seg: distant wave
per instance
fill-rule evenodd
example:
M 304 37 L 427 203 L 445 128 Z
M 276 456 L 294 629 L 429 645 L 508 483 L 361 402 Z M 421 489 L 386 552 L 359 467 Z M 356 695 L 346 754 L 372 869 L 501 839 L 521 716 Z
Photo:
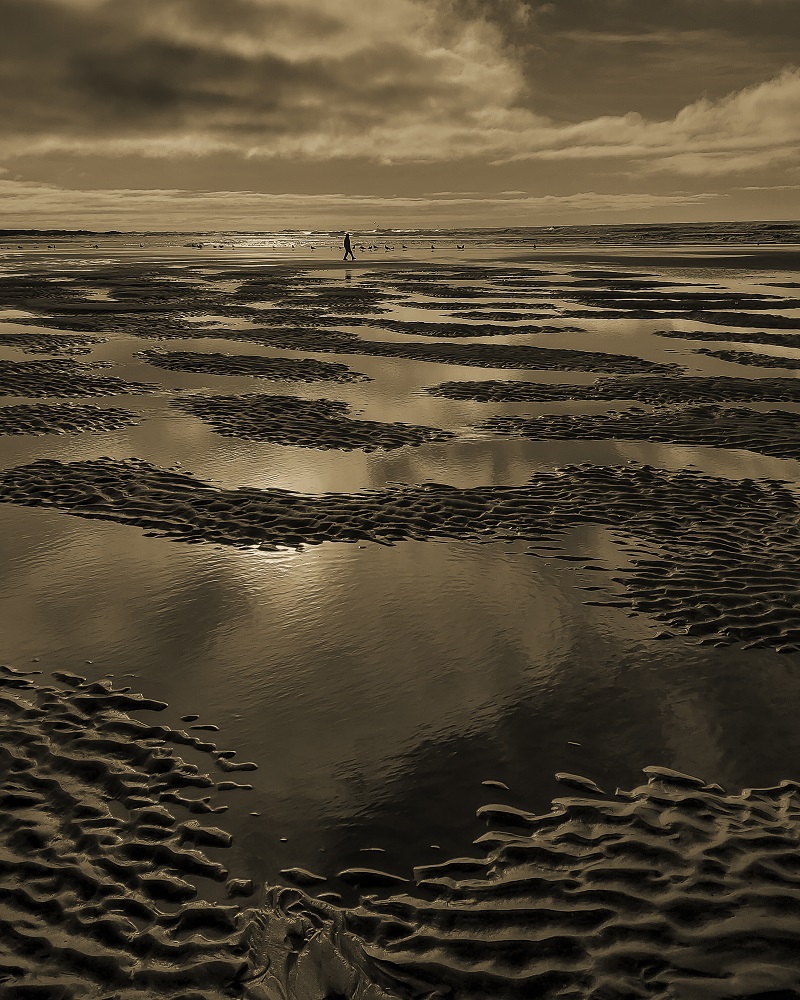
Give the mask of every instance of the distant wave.
M 732 244 L 741 245 L 800 245 L 800 220 L 747 222 L 561 226 L 482 227 L 442 229 L 426 228 L 395 228 L 351 229 L 357 243 L 404 241 L 440 244 L 461 243 L 497 246 L 528 246 L 534 244 L 545 246 L 574 245 L 582 243 L 629 246 L 659 246 Z M 125 241 L 143 238 L 202 246 L 225 245 L 235 247 L 303 248 L 340 240 L 345 230 L 287 230 L 257 232 L 223 231 L 156 233 L 91 233 L 86 231 L 40 230 L 0 230 L 0 238 L 28 240 L 55 239 L 59 240 L 94 239 Z

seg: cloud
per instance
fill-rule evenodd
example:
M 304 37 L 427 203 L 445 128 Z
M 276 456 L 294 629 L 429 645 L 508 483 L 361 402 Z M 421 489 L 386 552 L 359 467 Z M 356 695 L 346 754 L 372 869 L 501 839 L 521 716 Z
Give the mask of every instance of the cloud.
M 733 190 L 742 191 L 773 192 L 778 191 L 791 191 L 800 190 L 800 183 L 796 184 L 762 185 L 749 185 L 737 187 Z
M 513 154 L 511 159 L 586 159 L 625 158 L 635 162 L 645 171 L 664 171 L 693 176 L 732 174 L 796 161 L 800 148 L 800 70 L 786 70 L 777 78 L 730 95 L 717 102 L 702 99 L 682 109 L 672 120 L 651 122 L 636 114 L 601 118 L 565 127 L 549 127 L 529 135 L 532 147 Z
M 689 26 L 695 32 L 722 32 L 755 40 L 769 38 L 781 41 L 790 52 L 800 24 L 800 10 L 795 0 L 661 0 L 657 3 L 648 3 L 641 0 L 497 0 L 437 0 L 442 14 L 456 20 L 481 17 L 498 28 L 507 42 L 518 48 L 526 45 L 537 47 L 545 37 L 575 32 L 586 38 L 594 36 L 601 40 L 612 38 L 623 40 L 627 37 L 655 33 L 665 35 Z
M 0 149 L 6 156 L 57 149 L 124 154 L 136 148 L 149 156 L 236 150 L 243 155 L 328 156 L 368 155 L 375 158 L 429 159 L 437 157 L 437 131 L 445 130 L 445 146 L 457 145 L 459 134 L 474 138 L 488 119 L 504 120 L 520 86 L 518 71 L 500 53 L 495 35 L 466 22 L 443 43 L 426 6 L 411 0 L 372 0 L 367 8 L 357 0 L 292 0 L 292 4 L 253 0 L 225 0 L 224 17 L 218 0 L 101 0 L 76 4 L 58 0 L 0 0 L 0 20 L 8 27 L 0 38 L 0 105 L 5 125 Z
M 603 24 L 587 0 L 562 0 L 547 4 L 523 0 L 347 0 L 103 0 L 0 0 L 0 121 L 0 154 L 6 158 L 63 153 L 181 159 L 227 153 L 241 158 L 315 162 L 359 159 L 378 164 L 442 164 L 467 160 L 498 164 L 527 161 L 626 162 L 625 170 L 699 177 L 743 174 L 793 162 L 800 142 L 800 72 L 794 69 L 720 97 L 692 100 L 670 117 L 660 118 L 634 111 L 567 121 L 540 112 L 519 50 L 546 44 L 547 31 L 606 39 L 675 38 L 665 13 L 645 15 L 631 0 L 601 0 L 608 18 Z M 709 0 L 718 16 L 727 10 L 733 23 L 775 33 L 755 16 L 755 0 Z M 686 16 L 696 0 L 669 0 L 664 9 Z M 783 0 L 765 0 L 760 18 L 770 9 L 789 10 Z M 706 31 L 708 16 L 697 12 L 697 21 Z M 584 27 L 576 28 L 577 12 L 586 17 Z
M 800 4 L 793 0 L 564 0 L 436 0 L 444 18 L 454 25 L 461 19 L 481 18 L 498 33 L 504 53 L 519 67 L 530 103 L 538 113 L 567 123 L 635 111 L 652 120 L 666 119 L 702 95 L 713 100 L 778 75 L 782 69 L 797 62 L 797 40 L 800 35 Z
M 437 227 L 507 226 L 547 224 L 556 217 L 567 221 L 608 212 L 625 217 L 661 210 L 694 209 L 717 199 L 714 193 L 630 194 L 578 193 L 571 195 L 530 195 L 523 192 L 442 192 L 416 197 L 350 196 L 336 193 L 304 195 L 233 191 L 135 190 L 131 189 L 72 191 L 55 186 L 0 177 L 0 228 L 72 228 L 168 231 L 194 231 L 229 230 L 263 231 L 287 228 L 310 229 L 316 228 L 341 229 L 345 222 L 355 228 L 432 226 Z

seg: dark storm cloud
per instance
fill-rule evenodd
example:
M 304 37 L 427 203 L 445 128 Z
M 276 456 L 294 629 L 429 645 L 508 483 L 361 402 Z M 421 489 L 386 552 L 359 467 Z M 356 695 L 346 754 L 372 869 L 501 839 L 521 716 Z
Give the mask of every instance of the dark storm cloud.
M 299 9 L 289 2 L 255 3 L 251 0 L 165 0 L 151 0 L 147 5 L 156 16 L 159 11 L 165 11 L 188 24 L 225 33 L 234 24 L 238 31 L 245 33 L 260 33 L 288 27 L 301 32 L 305 37 L 320 38 L 330 37 L 342 25 L 338 19 L 322 12 Z M 126 2 L 118 15 L 135 22 L 137 15 L 144 5 Z
M 483 18 L 500 32 L 507 50 L 523 71 L 528 87 L 527 100 L 542 114 L 571 122 L 605 114 L 620 115 L 633 110 L 649 117 L 667 117 L 702 96 L 715 99 L 778 75 L 785 67 L 799 64 L 800 2 L 792 0 L 549 0 L 439 0 L 439 10 L 452 23 L 468 18 Z
M 800 7 L 795 0 L 659 0 L 653 3 L 646 0 L 437 0 L 441 12 L 456 19 L 483 18 L 495 24 L 503 33 L 507 44 L 514 48 L 539 47 L 550 37 L 579 31 L 594 35 L 601 41 L 630 38 L 634 40 L 644 37 L 686 32 L 710 32 L 736 39 L 744 39 L 773 52 L 778 62 L 773 71 L 785 63 L 797 61 L 797 41 L 800 30 Z
M 55 0 L 0 0 L 2 87 L 0 106 L 6 134 L 57 135 L 63 138 L 153 136 L 188 129 L 221 141 L 235 136 L 244 146 L 286 134 L 312 133 L 322 125 L 353 132 L 452 95 L 455 86 L 442 71 L 442 61 L 388 33 L 366 38 L 361 46 L 349 21 L 315 8 L 256 0 L 115 0 L 69 4 Z M 336 49 L 343 41 L 350 46 L 344 52 Z
M 63 151 L 171 156 L 232 152 L 241 156 L 417 162 L 475 158 L 498 162 L 516 158 L 669 157 L 674 167 L 696 173 L 711 168 L 696 140 L 698 128 L 722 132 L 723 143 L 714 145 L 714 169 L 722 169 L 731 134 L 742 120 L 740 105 L 725 103 L 726 95 L 780 76 L 787 33 L 772 26 L 767 12 L 783 13 L 789 28 L 800 18 L 797 0 L 692 0 L 665 0 L 657 5 L 633 0 L 369 0 L 224 0 L 0 0 L 0 113 L 5 126 L 0 145 L 6 155 Z M 795 99 L 795 81 L 788 79 L 762 96 L 761 112 Z M 723 115 L 693 106 L 701 96 L 721 104 Z M 749 62 L 731 55 L 748 40 Z
M 84 52 L 66 68 L 61 82 L 75 101 L 68 104 L 69 111 L 77 109 L 79 122 L 95 123 L 104 130 L 119 128 L 190 124 L 197 120 L 216 129 L 246 131 L 264 126 L 278 132 L 311 129 L 334 114 L 362 120 L 411 108 L 435 91 L 435 82 L 424 79 L 420 62 L 408 51 L 390 44 L 351 57 L 347 66 L 334 59 L 314 59 L 301 64 L 267 52 L 252 58 L 158 39 L 138 39 Z

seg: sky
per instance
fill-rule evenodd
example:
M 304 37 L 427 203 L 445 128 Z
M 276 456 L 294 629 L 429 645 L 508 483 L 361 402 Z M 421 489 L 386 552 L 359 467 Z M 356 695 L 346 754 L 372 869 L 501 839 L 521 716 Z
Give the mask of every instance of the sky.
M 135 0 L 0 0 L 0 227 L 167 231 L 244 231 L 650 223 L 797 219 L 800 196 L 800 0 Z

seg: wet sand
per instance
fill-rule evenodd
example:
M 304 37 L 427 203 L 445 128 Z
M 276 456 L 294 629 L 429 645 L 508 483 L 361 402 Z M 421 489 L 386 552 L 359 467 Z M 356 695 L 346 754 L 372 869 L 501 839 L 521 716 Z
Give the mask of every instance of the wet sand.
M 0 347 L 19 348 L 26 353 L 35 354 L 63 354 L 74 355 L 90 353 L 92 345 L 104 342 L 104 338 L 89 336 L 80 336 L 75 334 L 63 335 L 52 334 L 14 333 L 2 332 L 0 336 Z
M 64 464 L 45 460 L 0 474 L 0 501 L 58 508 L 78 516 L 130 523 L 173 539 L 276 549 L 285 546 L 365 541 L 388 545 L 405 540 L 455 539 L 544 541 L 581 523 L 597 524 L 624 532 L 630 531 L 653 548 L 650 559 L 635 559 L 626 581 L 633 607 L 707 642 L 736 643 L 800 653 L 800 582 L 795 571 L 800 557 L 800 505 L 794 495 L 779 483 L 728 482 L 691 473 L 669 474 L 648 468 L 566 467 L 554 475 L 539 474 L 527 486 L 461 489 L 435 484 L 364 493 L 308 495 L 253 489 L 222 490 L 184 474 L 161 470 L 137 460 L 122 463 L 101 459 L 91 462 Z
M 428 427 L 354 419 L 348 415 L 349 407 L 343 402 L 325 399 L 309 400 L 291 396 L 246 394 L 238 396 L 197 397 L 175 401 L 174 405 L 207 421 L 219 434 L 309 448 L 350 450 L 358 448 L 369 451 L 378 448 L 389 449 L 418 445 L 433 441 L 445 441 L 455 437 L 451 432 Z
M 779 334 L 766 332 L 742 331 L 727 331 L 723 332 L 703 330 L 684 331 L 680 330 L 664 330 L 656 332 L 658 336 L 700 341 L 728 341 L 738 344 L 759 344 L 779 346 L 794 348 L 800 347 L 800 335 L 791 333 Z
M 800 825 L 800 786 L 795 782 L 728 795 L 719 785 L 667 769 L 649 766 L 645 785 L 607 795 L 589 779 L 566 773 L 555 777 L 580 792 L 554 801 L 551 812 L 537 815 L 495 803 L 478 810 L 489 827 L 472 855 L 418 868 L 409 887 L 388 896 L 377 872 L 352 873 L 373 891 L 352 908 L 341 908 L 294 890 L 271 888 L 251 938 L 253 954 L 276 958 L 259 978 L 268 997 L 276 986 L 290 996 L 361 996 L 369 998 L 424 996 L 492 997 L 677 996 L 692 998 L 790 997 L 800 986 L 796 956 L 800 941 L 796 848 Z
M 370 866 L 340 871 L 338 879 L 356 888 L 357 902 L 345 905 L 323 875 L 298 867 L 282 871 L 287 886 L 257 887 L 230 872 L 222 859 L 232 840 L 223 827 L 226 795 L 251 786 L 230 778 L 231 769 L 251 774 L 255 766 L 214 745 L 188 715 L 184 731 L 135 719 L 135 714 L 162 712 L 166 705 L 106 682 L 62 671 L 46 682 L 39 671 L 0 668 L 4 768 L 0 833 L 4 988 L 22 996 L 77 997 L 113 990 L 119 997 L 192 996 L 407 998 L 435 994 L 474 998 L 611 994 L 618 996 L 758 997 L 788 995 L 800 985 L 796 957 L 800 934 L 796 849 L 800 828 L 800 786 L 796 781 L 730 794 L 716 784 L 664 768 L 646 767 L 647 784 L 608 795 L 589 778 L 564 771 L 555 777 L 569 792 L 539 816 L 496 800 L 477 811 L 488 827 L 467 856 L 419 866 L 408 879 Z M 193 750 L 222 771 L 214 777 L 183 759 L 177 751 Z
M 102 432 L 119 429 L 137 422 L 137 414 L 116 407 L 68 404 L 19 404 L 0 408 L 0 434 L 13 434 L 17 435 L 78 433 L 83 431 Z
M 491 432 L 510 435 L 518 435 L 534 440 L 571 440 L 578 439 L 643 440 L 702 445 L 730 449 L 738 448 L 789 459 L 800 460 L 800 413 L 773 410 L 765 412 L 738 407 L 724 407 L 717 405 L 688 405 L 681 407 L 661 407 L 650 410 L 626 411 L 592 415 L 552 415 L 533 418 L 500 416 L 488 420 L 482 426 Z
M 175 371 L 201 372 L 216 375 L 242 375 L 281 381 L 310 382 L 320 381 L 333 382 L 352 382 L 365 380 L 367 376 L 349 369 L 345 365 L 322 362 L 314 359 L 274 358 L 210 353 L 170 352 L 149 350 L 140 352 L 137 356 L 157 367 Z
M 701 349 L 697 352 L 737 364 L 751 365 L 770 368 L 779 368 L 785 370 L 795 370 L 800 368 L 800 359 L 754 353 L 745 351 Z
M 106 396 L 155 391 L 156 385 L 129 382 L 115 376 L 102 376 L 91 374 L 97 366 L 69 360 L 45 360 L 33 362 L 17 362 L 0 360 L 0 393 L 7 396 L 52 397 L 64 398 L 84 396 Z
M 665 252 L 585 253 L 348 265 L 227 258 L 7 260 L 0 287 L 0 506 L 6 537 L 48 515 L 76 538 L 76 575 L 87 550 L 103 563 L 102 521 L 131 546 L 192 542 L 222 577 L 234 552 L 250 553 L 270 599 L 258 614 L 287 617 L 282 641 L 289 649 L 307 629 L 321 647 L 271 685 L 276 715 L 264 717 L 259 694 L 280 651 L 242 639 L 241 660 L 212 675 L 204 668 L 224 614 L 200 591 L 192 597 L 193 675 L 170 703 L 159 697 L 175 656 L 170 636 L 184 592 L 161 594 L 150 674 L 127 687 L 92 660 L 69 669 L 23 654 L 34 640 L 52 648 L 66 621 L 38 602 L 56 553 L 23 561 L 37 538 L 22 531 L 23 598 L 38 617 L 5 626 L 0 686 L 2 772 L 0 990 L 36 997 L 245 996 L 253 999 L 461 997 L 789 997 L 798 992 L 800 798 L 794 745 L 769 735 L 796 717 L 795 687 L 787 681 L 779 719 L 753 719 L 751 765 L 766 787 L 726 793 L 717 783 L 725 773 L 744 786 L 735 721 L 759 701 L 762 674 L 800 664 L 800 559 L 798 322 L 794 253 Z M 366 683 L 332 727 L 349 748 L 313 742 L 311 720 L 280 718 L 280 702 L 299 689 L 327 640 L 334 676 L 356 670 L 345 633 L 311 601 L 287 612 L 279 606 L 281 558 L 314 576 L 313 551 L 353 549 L 364 560 L 414 544 L 436 559 L 470 545 L 475 566 L 501 546 L 517 588 L 496 613 L 507 623 L 503 678 L 487 677 L 481 610 L 464 607 L 463 627 L 476 652 L 466 664 L 462 715 L 442 713 L 431 738 L 403 705 L 403 648 L 366 615 L 346 626 L 373 637 L 371 671 L 390 676 L 394 708 L 376 708 L 386 733 L 380 752 L 410 784 L 391 811 L 367 747 Z M 481 758 L 480 771 L 446 750 L 448 739 L 471 739 L 470 683 L 511 690 L 521 732 L 546 726 L 547 689 L 573 670 L 593 679 L 591 754 L 602 765 L 604 743 L 650 713 L 671 718 L 658 758 L 629 756 L 626 774 L 645 768 L 647 785 L 615 793 L 574 772 L 580 740 L 547 751 L 563 760 L 556 779 L 570 794 L 554 801 L 540 759 L 528 755 L 513 788 Z M 611 648 L 631 650 L 658 675 L 673 661 L 700 672 L 708 695 L 690 698 L 702 729 L 710 704 L 724 703 L 698 779 L 682 773 L 677 718 L 686 708 L 631 685 L 620 699 L 603 692 L 606 664 L 589 638 L 527 615 L 539 566 L 562 586 L 553 620 L 596 621 Z M 277 838 L 269 810 L 286 817 L 292 793 L 300 804 L 297 830 L 335 822 L 361 832 L 357 852 L 311 853 L 300 836 Z M 417 846 L 437 802 L 460 818 L 477 795 L 488 834 L 462 826 L 438 861 Z M 258 790 L 296 751 L 291 739 L 308 739 L 308 773 L 273 799 Z M 241 720 L 224 742 L 192 705 L 214 703 L 230 687 Z M 341 753 L 323 808 L 308 808 L 303 787 L 325 754 Z M 432 631 L 460 582 L 455 568 L 427 609 Z M 457 484 L 457 455 L 478 454 L 485 482 Z M 372 462 L 369 488 L 346 485 L 353 452 Z M 328 595 L 322 578 L 319 593 L 338 608 L 369 607 L 353 590 Z M 76 598 L 71 611 L 92 641 L 93 610 Z M 433 640 L 421 674 L 448 672 Z M 335 812 L 352 787 L 365 789 L 367 804 Z M 438 740 L 444 745 L 426 779 L 417 764 Z M 499 715 L 496 742 L 526 746 Z M 240 676 L 244 660 L 260 664 L 249 693 Z M 318 675 L 320 719 L 328 712 L 326 680 Z M 378 821 L 382 811 L 393 817 L 395 847 Z M 544 648 L 536 674 L 524 642 Z M 504 465 L 516 444 L 530 447 L 516 465 Z M 630 459 L 628 447 L 650 448 L 647 461 Z M 746 349 L 757 344 L 783 349 L 783 357 Z M 378 577 L 398 600 L 388 568 Z M 137 393 L 136 412 L 115 404 Z M 392 751 L 394 730 L 410 749 Z
M 174 752 L 181 745 L 223 761 L 213 744 L 195 735 L 136 720 L 130 713 L 161 711 L 167 706 L 105 681 L 91 682 L 77 674 L 58 672 L 52 681 L 43 679 L 39 670 L 22 671 L 3 666 L 0 670 L 0 708 L 3 720 L 0 843 L 3 889 L 0 917 L 3 941 L 0 980 L 5 995 L 52 997 L 94 996 L 111 989 L 121 996 L 174 996 L 194 987 L 217 992 L 241 984 L 247 970 L 240 905 L 219 902 L 205 885 L 219 884 L 224 899 L 253 894 L 252 882 L 233 877 L 222 862 L 207 856 L 230 846 L 231 836 L 207 820 L 225 811 L 224 776 L 214 779 Z
M 673 379 L 617 379 L 601 378 L 588 385 L 565 385 L 534 382 L 489 380 L 478 382 L 461 381 L 441 384 L 427 389 L 429 394 L 454 399 L 470 399 L 487 402 L 610 401 L 628 400 L 656 404 L 668 403 L 733 402 L 800 402 L 800 382 L 794 378 L 763 378 L 755 380 L 723 376 L 713 377 L 687 376 Z

